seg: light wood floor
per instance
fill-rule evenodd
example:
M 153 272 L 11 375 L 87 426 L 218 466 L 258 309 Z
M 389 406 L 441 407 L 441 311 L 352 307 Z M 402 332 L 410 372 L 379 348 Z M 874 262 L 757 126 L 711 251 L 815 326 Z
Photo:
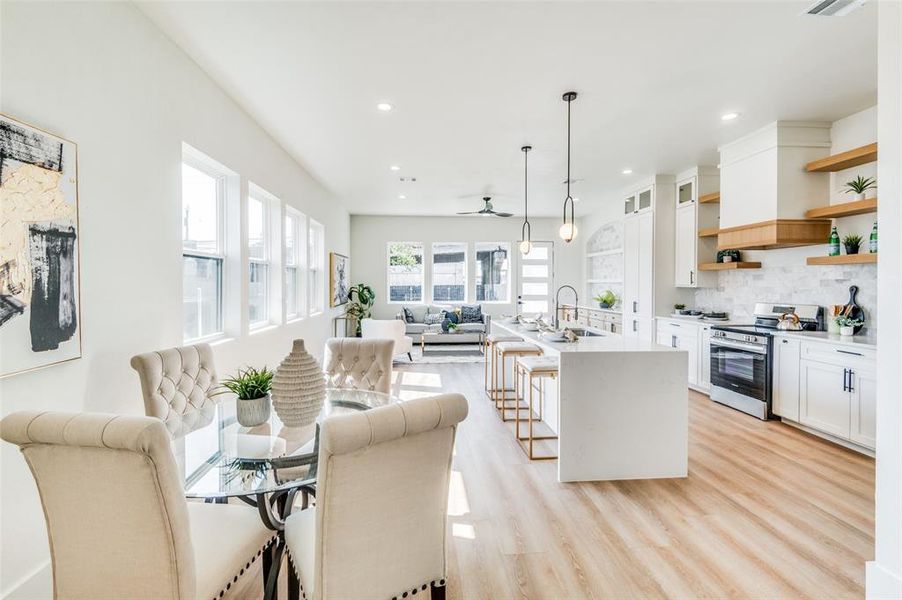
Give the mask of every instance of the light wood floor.
M 864 563 L 873 559 L 874 461 L 777 422 L 762 422 L 712 402 L 706 396 L 690 391 L 689 477 L 685 479 L 566 484 L 556 482 L 556 461 L 529 462 L 513 440 L 512 424 L 502 424 L 483 391 L 482 364 L 396 365 L 395 392 L 405 398 L 450 391 L 464 392 L 470 403 L 470 417 L 459 427 L 448 508 L 451 534 L 448 598 L 701 598 L 861 598 L 864 594 Z

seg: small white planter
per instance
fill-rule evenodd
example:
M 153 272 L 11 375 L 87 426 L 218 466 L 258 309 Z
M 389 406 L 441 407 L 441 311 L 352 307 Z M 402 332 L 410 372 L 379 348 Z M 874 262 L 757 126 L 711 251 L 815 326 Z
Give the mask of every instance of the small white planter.
M 855 326 L 841 326 L 839 330 L 841 337 L 850 337 L 854 335 L 855 330 Z
M 260 425 L 269 420 L 271 407 L 271 402 L 270 393 L 260 398 L 250 400 L 240 399 L 236 400 L 236 414 L 239 424 L 246 427 L 252 427 Z

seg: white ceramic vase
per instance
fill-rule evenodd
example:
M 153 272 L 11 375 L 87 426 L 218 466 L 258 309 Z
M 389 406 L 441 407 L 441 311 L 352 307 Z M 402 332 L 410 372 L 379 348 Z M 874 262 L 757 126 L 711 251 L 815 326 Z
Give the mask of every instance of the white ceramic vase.
M 840 326 L 840 335 L 843 337 L 850 337 L 854 335 L 855 330 L 855 326 Z
M 292 351 L 282 362 L 276 370 L 271 384 L 272 404 L 282 423 L 289 427 L 301 427 L 313 423 L 323 407 L 325 396 L 325 377 L 317 360 L 305 351 L 304 340 L 294 340 Z
M 270 394 L 266 394 L 265 396 L 254 399 L 238 399 L 236 407 L 236 417 L 240 425 L 247 427 L 252 427 L 260 425 L 269 419 L 271 410 L 271 401 Z

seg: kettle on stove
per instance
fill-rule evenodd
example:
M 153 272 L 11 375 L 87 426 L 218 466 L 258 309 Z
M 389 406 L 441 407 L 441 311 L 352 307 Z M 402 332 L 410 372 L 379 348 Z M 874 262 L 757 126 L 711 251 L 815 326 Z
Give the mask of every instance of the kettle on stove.
M 787 331 L 801 331 L 803 327 L 798 316 L 793 313 L 785 313 L 781 315 L 777 324 L 777 329 Z

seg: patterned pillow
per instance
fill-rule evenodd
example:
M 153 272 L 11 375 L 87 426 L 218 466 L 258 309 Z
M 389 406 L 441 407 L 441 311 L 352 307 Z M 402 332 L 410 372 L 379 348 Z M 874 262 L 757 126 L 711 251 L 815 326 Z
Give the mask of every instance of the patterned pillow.
M 460 322 L 463 323 L 482 323 L 483 321 L 481 309 L 481 305 L 475 304 L 477 305 L 461 305 Z
M 454 311 L 443 311 L 443 317 L 451 323 L 455 324 L 459 323 L 459 315 Z
M 444 319 L 444 315 L 441 313 L 427 313 L 424 318 L 424 324 L 429 325 L 441 324 Z
M 414 322 L 414 318 L 413 314 L 408 308 L 404 307 L 402 307 L 403 316 L 406 323 L 412 323 Z

